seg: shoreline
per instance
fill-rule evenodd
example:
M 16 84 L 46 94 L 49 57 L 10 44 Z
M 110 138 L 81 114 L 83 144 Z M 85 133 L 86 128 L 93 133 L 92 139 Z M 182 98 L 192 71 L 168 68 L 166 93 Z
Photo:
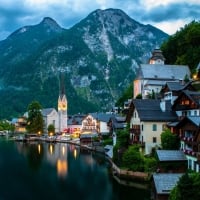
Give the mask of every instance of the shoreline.
M 54 139 L 47 139 L 47 140 L 43 138 L 35 138 L 35 140 L 20 140 L 14 139 L 14 141 L 19 142 L 19 141 L 23 142 L 40 141 L 48 143 L 66 143 L 78 146 L 82 149 L 88 150 L 89 151 L 93 151 L 105 155 L 105 159 L 109 162 L 111 166 L 112 174 L 113 178 L 121 185 L 135 187 L 143 189 L 148 189 L 149 187 L 149 183 L 150 177 L 149 179 L 149 174 L 144 172 L 136 172 L 128 170 L 125 170 L 120 168 L 113 162 L 111 157 L 107 154 L 106 153 L 104 146 L 93 146 L 84 144 L 80 144 L 80 140 L 78 139 L 63 140 L 61 139 L 58 140 Z

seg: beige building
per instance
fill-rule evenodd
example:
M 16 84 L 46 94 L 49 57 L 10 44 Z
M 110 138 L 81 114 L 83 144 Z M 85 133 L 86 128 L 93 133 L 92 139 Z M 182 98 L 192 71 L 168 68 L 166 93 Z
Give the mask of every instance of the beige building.
M 176 113 L 171 111 L 171 105 L 170 101 L 166 101 L 160 102 L 160 100 L 152 99 L 134 99 L 131 104 L 130 107 L 128 115 L 129 115 L 130 125 L 130 140 L 132 144 L 140 144 L 142 145 L 144 150 L 144 154 L 150 154 L 152 150 L 152 148 L 161 146 L 161 137 L 160 137 L 162 132 L 166 127 L 167 123 L 170 122 L 175 121 L 177 118 Z

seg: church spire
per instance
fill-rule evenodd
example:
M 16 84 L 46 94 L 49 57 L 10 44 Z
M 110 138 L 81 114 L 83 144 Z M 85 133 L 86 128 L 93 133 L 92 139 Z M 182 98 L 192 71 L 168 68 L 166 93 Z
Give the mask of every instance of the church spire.
M 62 72 L 59 78 L 59 91 L 58 104 L 59 120 L 59 132 L 63 132 L 67 127 L 67 100 L 65 92 L 65 86 L 64 75 Z
M 153 50 L 152 55 L 152 56 L 149 61 L 149 64 L 164 64 L 165 60 L 164 55 L 163 57 L 162 51 L 158 48 L 157 48 Z

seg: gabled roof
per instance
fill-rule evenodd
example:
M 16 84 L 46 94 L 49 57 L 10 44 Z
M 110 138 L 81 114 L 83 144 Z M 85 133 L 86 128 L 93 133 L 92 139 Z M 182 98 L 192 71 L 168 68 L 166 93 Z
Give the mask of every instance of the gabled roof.
M 156 150 L 156 151 L 159 161 L 187 161 L 185 154 L 180 150 Z
M 133 104 L 138 113 L 139 117 L 141 121 L 175 121 L 177 118 L 177 116 L 175 112 L 171 110 L 171 105 L 170 101 L 165 101 L 166 105 L 166 110 L 164 111 L 161 110 L 160 104 L 160 100 L 154 99 L 134 99 L 133 102 Z
M 194 81 L 189 81 L 188 83 L 184 83 L 181 81 L 169 81 L 171 82 L 166 82 L 166 85 L 169 89 L 169 91 L 177 91 L 184 90 L 190 85 L 192 85 L 190 84 Z
M 82 121 L 85 116 L 86 115 L 75 115 L 73 116 L 69 116 L 68 121 L 68 125 L 81 125 L 82 123 Z
M 181 176 L 183 176 L 183 174 L 179 173 L 157 173 L 153 174 L 153 179 L 154 181 L 157 194 L 169 194 L 174 187 L 175 187 Z
M 113 128 L 117 129 L 121 129 L 125 128 L 127 123 L 126 122 L 126 117 L 123 117 L 118 115 L 114 115 L 109 119 L 113 122 L 112 123 Z
M 178 121 L 175 126 L 178 128 L 179 127 L 181 127 L 187 124 L 188 122 L 193 124 L 197 127 L 195 128 L 199 128 L 200 124 L 200 117 L 198 116 L 185 116 L 182 120 Z
M 200 92 L 185 90 L 183 90 L 183 93 L 186 93 L 184 94 L 190 98 L 188 99 L 190 99 L 196 103 L 198 106 L 200 103 Z
M 173 108 L 175 107 L 177 102 L 184 96 L 185 96 L 189 99 L 196 104 L 197 107 L 200 107 L 200 92 L 187 90 L 183 90 L 182 92 L 174 102 L 173 107 Z
M 190 76 L 190 71 L 188 66 L 184 65 L 172 65 L 154 64 L 141 64 L 140 66 L 139 75 L 141 78 L 146 79 L 157 79 L 174 80 L 183 80 L 187 74 L 189 78 Z
M 93 118 L 103 122 L 108 122 L 110 119 L 114 114 L 110 114 L 109 112 L 109 114 L 105 113 L 90 113 L 90 114 Z
M 46 109 L 42 109 L 42 114 L 43 116 L 47 116 L 52 113 L 55 109 L 56 108 L 44 108 Z

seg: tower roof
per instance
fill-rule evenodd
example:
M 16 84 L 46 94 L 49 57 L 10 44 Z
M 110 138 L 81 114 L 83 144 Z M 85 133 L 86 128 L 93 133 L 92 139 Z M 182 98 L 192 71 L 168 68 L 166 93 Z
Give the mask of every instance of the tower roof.
M 59 87 L 59 96 L 62 98 L 65 94 L 65 83 L 64 79 L 65 81 L 64 77 L 64 73 L 61 73 L 59 79 L 60 84 Z
M 152 58 L 151 56 L 150 60 L 158 60 L 159 59 L 165 61 L 165 59 L 163 55 L 161 50 L 159 49 L 154 49 L 154 51 L 152 53 Z

